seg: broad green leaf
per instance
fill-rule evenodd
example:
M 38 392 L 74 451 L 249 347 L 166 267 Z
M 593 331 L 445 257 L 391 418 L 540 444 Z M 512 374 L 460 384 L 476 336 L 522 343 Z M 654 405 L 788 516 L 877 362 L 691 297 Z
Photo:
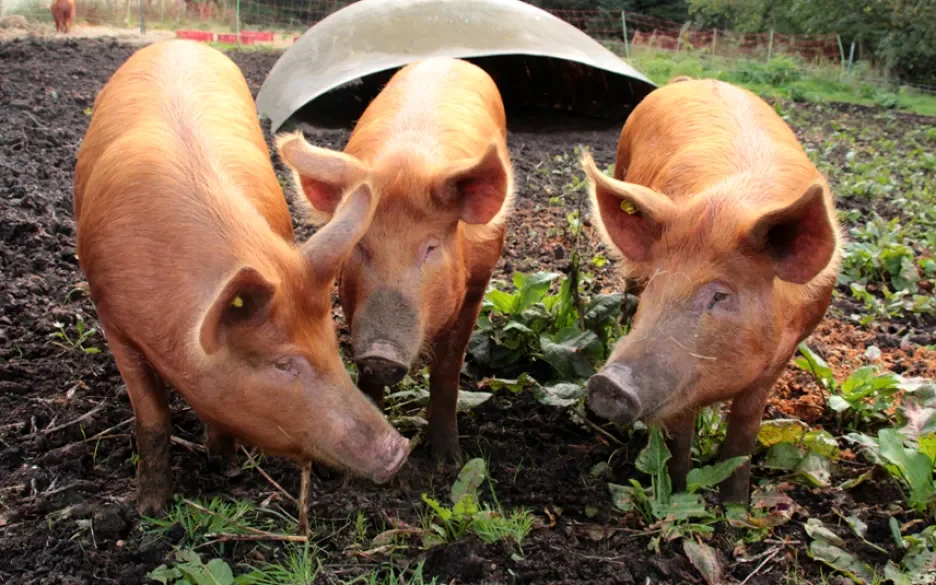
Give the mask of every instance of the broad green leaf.
M 683 540 L 683 550 L 689 560 L 702 576 L 709 585 L 721 585 L 723 577 L 723 570 L 718 558 L 716 551 L 710 546 L 687 538 Z
M 863 433 L 856 433 L 850 433 L 844 436 L 845 439 L 855 444 L 859 447 L 859 453 L 863 455 L 870 463 L 876 464 L 880 464 L 880 448 L 876 439 Z
M 884 574 L 885 580 L 889 580 L 895 585 L 915 585 L 909 576 L 904 574 L 896 564 L 889 559 L 884 568 Z
M 854 401 L 863 397 L 871 390 L 871 382 L 877 369 L 873 366 L 864 366 L 853 371 L 847 379 L 843 383 L 841 387 L 841 391 L 844 397 L 850 401 Z
M 498 391 L 506 388 L 509 392 L 517 393 L 527 388 L 537 388 L 539 385 L 537 381 L 525 372 L 515 379 L 511 379 L 493 378 L 488 380 L 488 387 L 494 391 Z
M 866 523 L 865 523 L 855 515 L 850 516 L 846 517 L 846 521 L 856 535 L 860 538 L 864 538 L 868 528 Z
M 610 320 L 620 314 L 622 302 L 625 296 L 618 292 L 613 294 L 601 294 L 594 296 L 588 305 L 585 309 L 584 320 L 587 327 L 593 330 L 603 326 Z
M 816 518 L 810 518 L 804 525 L 804 529 L 810 537 L 816 540 L 820 540 L 836 546 L 845 546 L 845 541 L 832 531 L 825 527 L 822 521 Z
M 507 334 L 525 336 L 530 336 L 535 335 L 535 332 L 530 328 L 518 321 L 514 320 L 510 320 L 501 330 L 505 335 Z
M 573 328 L 567 328 L 559 331 L 554 336 L 544 335 L 540 336 L 540 343 L 543 354 L 543 359 L 548 363 L 565 379 L 587 378 L 593 375 L 595 371 L 588 358 L 587 349 L 596 343 L 600 345 L 600 340 L 594 332 L 590 331 L 583 332 Z
M 566 408 L 576 405 L 584 393 L 584 389 L 581 385 L 573 383 L 558 383 L 551 386 L 534 388 L 534 397 L 542 404 L 559 408 Z
M 506 292 L 495 289 L 491 289 L 485 296 L 485 299 L 491 303 L 494 309 L 500 313 L 507 315 L 513 314 L 517 301 L 517 296 Z
M 465 411 L 473 409 L 479 406 L 491 398 L 492 394 L 485 392 L 478 392 L 459 390 L 457 402 L 457 411 Z
M 840 457 L 840 452 L 838 444 L 834 437 L 829 432 L 822 430 L 817 431 L 811 431 L 805 434 L 803 438 L 803 444 L 809 452 L 815 453 L 836 462 Z
M 528 276 L 518 273 L 514 273 L 514 282 L 517 287 L 517 293 L 518 297 L 513 308 L 513 312 L 522 312 L 543 298 L 548 291 L 552 281 L 560 277 L 559 273 L 539 272 Z
M 814 453 L 808 453 L 800 462 L 795 469 L 796 472 L 807 480 L 813 487 L 829 487 L 831 479 L 831 463 L 829 459 Z
M 650 429 L 648 445 L 643 448 L 638 455 L 635 461 L 635 465 L 637 469 L 646 474 L 653 476 L 665 470 L 667 461 L 672 457 L 666 445 L 663 437 L 663 433 L 659 427 L 655 426 Z
M 177 569 L 173 567 L 171 568 L 163 564 L 154 569 L 147 574 L 147 577 L 165 585 L 173 583 L 182 577 L 182 573 Z
M 672 518 L 676 521 L 683 521 L 691 519 L 700 519 L 713 518 L 714 514 L 710 511 L 706 509 L 705 502 L 700 494 L 693 494 L 682 492 L 671 495 L 664 518 Z
M 740 466 L 747 460 L 747 457 L 736 457 L 721 461 L 714 465 L 691 469 L 687 476 L 687 491 L 691 493 L 703 488 L 713 487 L 726 479 Z
M 758 440 L 763 446 L 768 447 L 780 443 L 798 443 L 809 430 L 809 426 L 805 423 L 801 421 L 793 419 L 775 419 L 763 422 L 758 433 Z
M 486 466 L 485 462 L 483 458 L 475 458 L 468 461 L 461 470 L 457 478 L 452 487 L 451 494 L 451 502 L 457 504 L 462 497 L 466 495 L 471 495 L 477 500 L 478 491 L 487 475 Z
M 208 572 L 212 580 L 210 581 L 211 585 L 233 585 L 234 579 L 232 570 L 228 564 L 223 560 L 218 558 L 209 561 L 206 566 Z
M 797 357 L 794 361 L 799 367 L 813 374 L 820 383 L 822 385 L 828 389 L 834 388 L 836 384 L 832 370 L 824 360 L 804 343 L 800 343 L 798 349 L 802 357 Z
M 637 506 L 635 492 L 635 488 L 630 486 L 626 486 L 610 483 L 608 485 L 614 506 L 621 511 L 627 513 L 634 511 Z
M 769 468 L 790 471 L 794 469 L 803 460 L 804 456 L 800 449 L 791 443 L 784 442 L 772 445 L 768 450 L 765 459 L 764 465 Z
M 855 477 L 845 481 L 838 487 L 843 490 L 847 490 L 852 489 L 865 481 L 870 479 L 873 475 L 873 470 L 869 470 Z
M 936 487 L 933 482 L 933 463 L 927 455 L 918 451 L 904 448 L 902 436 L 896 429 L 881 429 L 878 434 L 878 440 L 880 447 L 881 457 L 899 469 L 904 480 L 910 488 L 910 505 L 919 509 L 929 505 L 936 495 Z
M 876 583 L 874 570 L 868 565 L 862 562 L 849 552 L 820 540 L 814 540 L 810 545 L 808 551 L 809 556 L 844 574 L 857 583 L 863 585 L 872 585 Z
M 851 404 L 846 399 L 841 396 L 837 395 L 828 395 L 828 402 L 829 408 L 836 412 L 843 412 L 851 408 Z
M 475 496 L 469 493 L 466 493 L 461 496 L 454 505 L 452 509 L 453 516 L 457 518 L 472 518 L 479 513 L 480 509 Z
M 918 442 L 919 451 L 924 454 L 936 465 L 936 433 L 930 433 L 919 437 Z

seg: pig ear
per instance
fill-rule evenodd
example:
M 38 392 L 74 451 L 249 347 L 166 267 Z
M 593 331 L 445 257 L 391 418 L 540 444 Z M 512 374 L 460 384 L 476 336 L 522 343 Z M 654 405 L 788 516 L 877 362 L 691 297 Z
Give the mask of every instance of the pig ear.
M 797 284 L 805 284 L 817 276 L 831 261 L 837 245 L 837 237 L 827 205 L 824 185 L 814 181 L 796 201 L 785 207 L 765 214 L 757 219 L 747 236 L 748 245 L 756 252 L 767 255 L 772 262 L 775 275 L 782 280 Z
M 276 147 L 282 160 L 294 171 L 295 180 L 320 218 L 325 221 L 329 220 L 337 208 L 346 190 L 365 180 L 368 174 L 367 168 L 356 158 L 341 152 L 313 146 L 304 139 L 301 131 L 278 137 Z
M 204 318 L 201 325 L 199 339 L 203 349 L 209 355 L 215 353 L 226 341 L 230 331 L 237 328 L 254 326 L 262 322 L 268 317 L 276 290 L 275 285 L 266 279 L 254 268 L 245 266 L 229 279 L 215 299 Z
M 331 221 L 310 238 L 302 247 L 302 253 L 313 267 L 317 278 L 321 283 L 333 280 L 342 264 L 369 227 L 376 209 L 377 201 L 369 184 L 362 183 L 344 199 Z
M 607 176 L 597 168 L 590 154 L 586 152 L 582 157 L 582 165 L 592 187 L 592 206 L 597 213 L 599 226 L 609 244 L 620 251 L 626 259 L 635 262 L 643 262 L 648 260 L 651 249 L 675 211 L 675 207 L 669 198 L 643 186 L 616 180 Z
M 494 140 L 488 147 L 485 153 L 477 158 L 455 163 L 441 173 L 436 193 L 439 200 L 447 207 L 457 207 L 460 211 L 460 219 L 469 224 L 487 224 L 496 217 L 501 210 L 508 195 L 510 187 L 510 164 L 502 157 L 498 147 L 498 141 Z

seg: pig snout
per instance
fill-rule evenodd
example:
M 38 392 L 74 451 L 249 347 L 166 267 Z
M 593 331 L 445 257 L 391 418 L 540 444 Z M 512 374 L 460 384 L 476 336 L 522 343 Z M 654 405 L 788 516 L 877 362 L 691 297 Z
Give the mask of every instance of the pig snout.
M 373 342 L 363 353 L 355 357 L 355 362 L 361 374 L 384 386 L 392 386 L 404 378 L 409 369 L 409 365 L 399 350 L 391 342 L 381 340 Z
M 378 289 L 366 300 L 362 310 L 353 316 L 352 331 L 354 351 L 354 359 L 361 374 L 371 382 L 387 386 L 392 386 L 404 378 L 422 342 L 420 317 L 412 303 L 400 292 L 390 289 Z
M 624 424 L 629 424 L 637 420 L 643 412 L 644 405 L 630 367 L 622 364 L 611 364 L 603 369 L 589 380 L 586 387 L 586 397 L 589 408 L 597 415 L 605 419 Z
M 372 474 L 371 480 L 378 484 L 382 484 L 386 482 L 397 473 L 407 459 L 409 451 L 409 441 L 404 437 L 394 434 L 385 439 L 379 452 L 378 458 L 385 462 L 383 467 Z

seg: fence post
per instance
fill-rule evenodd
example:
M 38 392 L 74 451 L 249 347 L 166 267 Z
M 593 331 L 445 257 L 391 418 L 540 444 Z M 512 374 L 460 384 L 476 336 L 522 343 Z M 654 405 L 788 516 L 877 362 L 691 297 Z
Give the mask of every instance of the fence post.
M 855 44 L 854 40 L 851 44 L 850 50 L 847 67 L 847 70 L 850 74 L 852 67 L 855 48 Z
M 843 74 L 845 70 L 845 58 L 843 45 L 839 34 L 836 34 L 836 39 L 840 54 L 840 62 Z
M 713 62 L 716 54 L 717 33 L 718 31 L 717 29 L 713 29 L 712 51 L 712 58 Z
M 139 4 L 140 26 L 140 31 L 141 35 L 145 35 L 145 23 L 144 19 L 143 0 L 139 0 Z
M 626 12 L 622 10 L 621 14 L 623 33 L 623 37 L 626 58 L 630 59 L 630 51 L 627 31 L 626 18 Z
M 240 38 L 240 30 L 241 26 L 240 17 L 240 0 L 236 0 L 236 32 L 238 36 L 238 41 Z
M 774 30 L 772 27 L 769 32 L 769 40 L 767 56 L 767 61 L 769 62 L 772 56 L 772 49 L 774 38 Z

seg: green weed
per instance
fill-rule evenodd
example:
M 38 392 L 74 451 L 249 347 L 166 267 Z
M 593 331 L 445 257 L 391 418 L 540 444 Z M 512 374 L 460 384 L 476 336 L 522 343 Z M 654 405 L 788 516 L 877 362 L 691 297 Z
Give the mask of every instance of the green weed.
M 64 324 L 58 321 L 52 324 L 57 329 L 52 335 L 53 339 L 52 344 L 69 351 L 75 350 L 83 352 L 87 354 L 97 354 L 102 351 L 95 347 L 85 345 L 88 340 L 97 334 L 96 328 L 87 326 L 81 314 L 75 314 L 74 335 L 70 334 Z

